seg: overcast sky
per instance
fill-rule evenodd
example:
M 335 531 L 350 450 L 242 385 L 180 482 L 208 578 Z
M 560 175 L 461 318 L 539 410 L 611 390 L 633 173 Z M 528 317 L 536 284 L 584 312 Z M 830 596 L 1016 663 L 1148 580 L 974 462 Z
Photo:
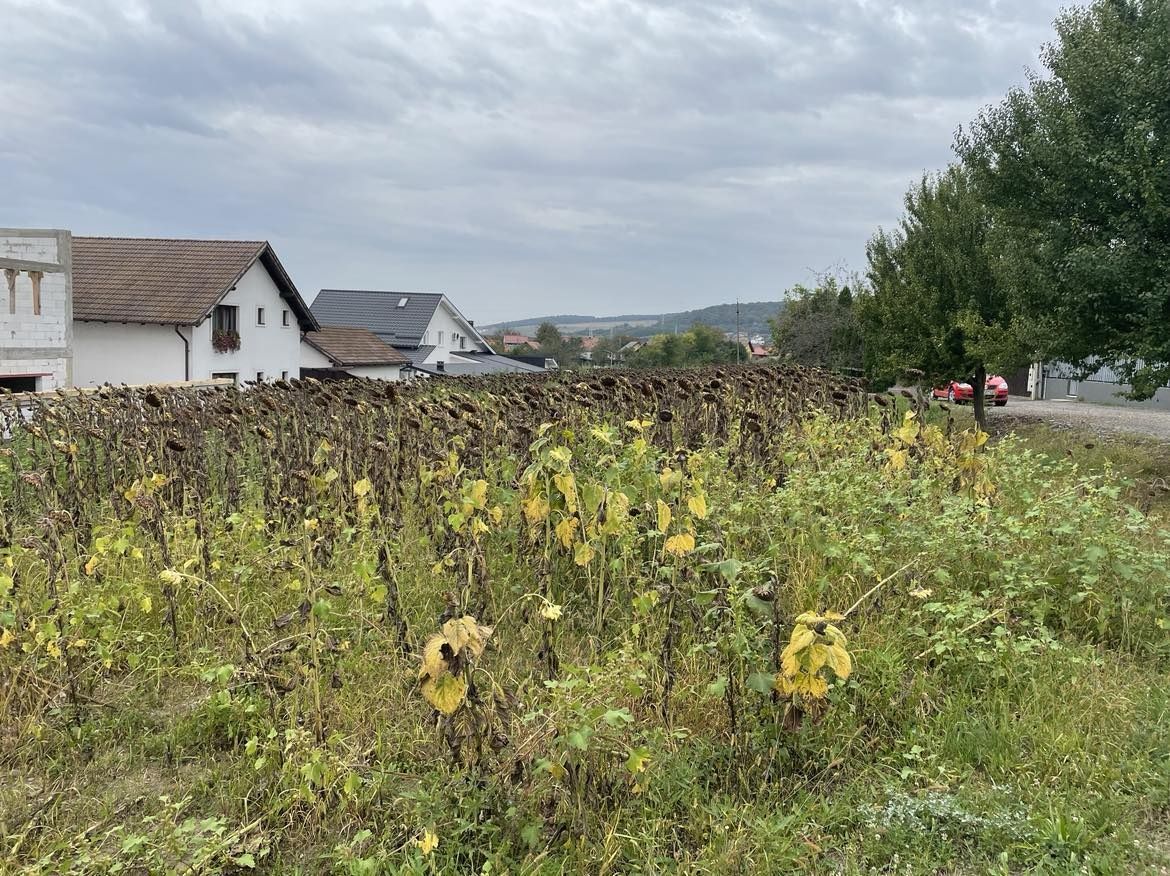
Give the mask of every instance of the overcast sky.
M 308 300 L 321 286 L 446 291 L 468 316 L 482 322 L 561 312 L 600 314 L 670 311 L 729 301 L 776 299 L 787 286 L 836 266 L 863 267 L 865 239 L 900 216 L 902 194 L 913 177 L 946 164 L 955 128 L 1025 78 L 1059 8 L 1056 0 L 785 0 L 738 3 L 713 0 L 92 0 L 0 0 L 0 225 L 68 227 L 78 234 L 268 239 Z

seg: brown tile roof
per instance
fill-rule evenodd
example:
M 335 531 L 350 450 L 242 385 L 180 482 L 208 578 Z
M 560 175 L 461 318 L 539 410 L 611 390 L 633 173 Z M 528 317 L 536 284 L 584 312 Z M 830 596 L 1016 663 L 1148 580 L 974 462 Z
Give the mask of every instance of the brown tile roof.
M 76 320 L 183 325 L 199 324 L 258 258 L 265 265 L 282 296 L 296 315 L 303 331 L 318 326 L 268 243 L 264 241 L 192 240 L 176 239 L 73 237 L 73 313 Z
M 348 367 L 382 365 L 405 365 L 411 361 L 400 352 L 379 339 L 372 331 L 363 327 L 323 326 L 319 330 L 306 333 L 305 340 L 327 357 L 338 367 Z

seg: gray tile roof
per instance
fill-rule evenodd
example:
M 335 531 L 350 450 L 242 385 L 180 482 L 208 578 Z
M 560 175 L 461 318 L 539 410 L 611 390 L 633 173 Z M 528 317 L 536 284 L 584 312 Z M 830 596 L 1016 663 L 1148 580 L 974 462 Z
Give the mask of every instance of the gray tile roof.
M 435 345 L 411 347 L 406 346 L 396 347 L 395 349 L 408 359 L 412 365 L 421 365 L 424 361 L 431 353 L 435 349 Z
M 443 297 L 441 293 L 398 292 L 394 291 L 322 289 L 309 309 L 321 324 L 339 326 L 360 326 L 370 330 L 385 342 L 395 346 L 417 346 L 420 341 Z

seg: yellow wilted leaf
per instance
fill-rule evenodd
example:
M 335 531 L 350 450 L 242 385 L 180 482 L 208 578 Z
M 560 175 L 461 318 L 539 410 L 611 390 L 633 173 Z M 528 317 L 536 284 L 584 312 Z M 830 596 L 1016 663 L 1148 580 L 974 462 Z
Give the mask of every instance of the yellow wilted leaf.
M 175 570 L 171 569 L 165 569 L 159 572 L 159 580 L 172 586 L 176 586 L 182 582 L 183 578 L 182 574 Z
M 573 542 L 575 532 L 578 525 L 578 521 L 576 517 L 566 517 L 559 522 L 555 528 L 556 535 L 562 547 L 566 549 L 570 548 Z
M 8 629 L 4 629 L 2 633 L 0 633 L 0 648 L 8 648 L 15 639 L 14 634 Z
M 577 545 L 574 555 L 574 560 L 575 564 L 582 567 L 586 566 L 593 560 L 596 555 L 596 551 L 586 542 L 582 542 Z
M 816 673 L 830 660 L 829 648 L 822 644 L 816 643 L 808 647 L 805 653 L 807 661 L 807 671 L 812 674 Z
M 555 622 L 561 618 L 563 611 L 562 606 L 556 604 L 545 602 L 540 609 L 540 613 L 543 618 L 551 622 Z
M 788 676 L 794 676 L 799 670 L 800 653 L 816 640 L 816 632 L 798 623 L 791 634 L 790 641 L 781 654 L 781 667 L 784 674 Z
M 829 658 L 829 664 L 837 678 L 844 680 L 850 676 L 852 669 L 852 662 L 851 657 L 847 650 L 840 644 L 835 643 L 827 647 Z
M 353 483 L 353 492 L 355 496 L 361 498 L 370 494 L 372 490 L 372 483 L 368 478 L 364 478 Z
M 554 482 L 557 488 L 564 496 L 568 510 L 572 513 L 576 512 L 578 506 L 576 484 L 574 475 L 571 472 L 566 474 L 558 474 L 554 476 Z
M 689 509 L 694 516 L 701 520 L 707 518 L 707 507 L 705 495 L 700 492 L 688 498 L 687 503 Z
M 452 715 L 462 704 L 466 696 L 466 682 L 461 678 L 447 672 L 435 679 L 430 677 L 422 684 L 422 692 L 425 699 L 435 708 L 445 715 Z
M 415 841 L 421 852 L 424 857 L 430 855 L 439 845 L 439 837 L 428 829 L 420 838 Z
M 472 485 L 469 498 L 474 507 L 481 510 L 486 507 L 488 488 L 488 484 L 486 480 L 482 479 L 477 479 Z
M 567 466 L 571 460 L 571 451 L 568 447 L 559 446 L 552 449 L 549 453 L 550 458 L 562 465 Z
M 140 610 L 145 614 L 151 614 L 153 605 L 151 597 L 149 595 L 145 595 L 140 598 L 139 603 Z
M 695 541 L 694 536 L 689 533 L 681 533 L 670 537 L 666 541 L 664 547 L 665 551 L 672 555 L 681 557 L 693 550 L 695 546 Z
M 437 678 L 448 669 L 448 664 L 442 653 L 443 646 L 449 643 L 444 635 L 435 634 L 431 636 L 425 644 L 423 650 L 422 663 L 419 673 L 420 678 L 426 677 Z
M 503 508 L 499 505 L 494 505 L 489 512 L 489 516 L 493 523 L 497 525 L 502 521 L 504 514 Z
M 479 625 L 474 617 L 466 615 L 457 619 L 452 619 L 444 623 L 442 630 L 443 635 L 455 654 L 460 654 L 465 647 L 476 657 L 480 656 L 485 648 L 487 639 L 492 635 L 493 627 Z
M 827 682 L 818 675 L 812 675 L 805 673 L 800 673 L 793 681 L 793 687 L 797 693 L 816 699 L 821 699 L 827 694 L 828 686 Z
M 528 499 L 523 504 L 523 511 L 526 519 L 530 526 L 534 526 L 544 521 L 548 516 L 551 507 L 542 495 L 535 495 Z
M 908 458 L 908 451 L 901 449 L 889 450 L 888 466 L 891 470 L 898 471 L 906 469 Z
M 84 571 L 87 576 L 92 576 L 94 573 L 98 564 L 98 559 L 97 555 L 94 555 L 89 558 L 84 567 Z
M 663 490 L 670 490 L 677 486 L 682 481 L 682 472 L 673 470 L 669 467 L 665 467 L 659 476 L 660 484 Z
M 657 500 L 657 519 L 658 531 L 662 533 L 666 532 L 670 524 L 672 517 L 672 513 L 670 507 L 661 500 Z
M 49 655 L 55 658 L 61 658 L 62 652 L 56 640 L 50 640 L 46 645 L 46 650 Z

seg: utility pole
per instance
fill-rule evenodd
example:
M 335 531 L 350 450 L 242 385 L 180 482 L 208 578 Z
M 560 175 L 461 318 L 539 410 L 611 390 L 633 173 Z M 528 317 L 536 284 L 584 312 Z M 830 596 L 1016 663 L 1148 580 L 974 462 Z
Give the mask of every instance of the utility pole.
M 740 365 L 742 346 L 740 332 L 740 305 L 739 300 L 737 297 L 736 306 L 736 341 L 737 357 L 736 362 Z

